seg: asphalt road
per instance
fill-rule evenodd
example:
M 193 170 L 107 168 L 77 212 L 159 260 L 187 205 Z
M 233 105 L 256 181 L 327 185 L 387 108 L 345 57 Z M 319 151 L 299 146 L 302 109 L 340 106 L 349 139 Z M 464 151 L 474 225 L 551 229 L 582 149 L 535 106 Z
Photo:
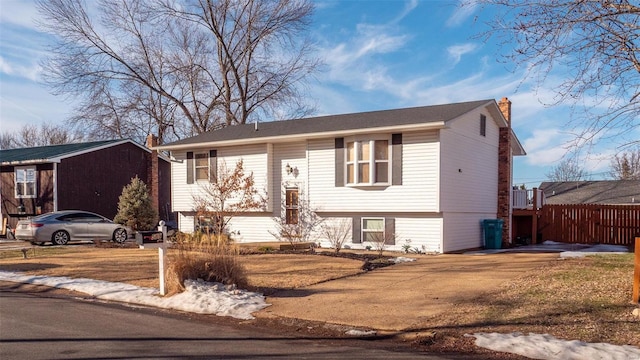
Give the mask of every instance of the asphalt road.
M 254 329 L 239 329 L 228 325 L 194 319 L 182 314 L 169 313 L 147 308 L 134 308 L 121 305 L 19 292 L 0 291 L 0 358 L 4 360 L 21 359 L 336 359 L 445 359 L 413 352 L 399 352 L 382 349 L 365 340 L 337 339 L 315 340 L 303 339 L 267 333 Z

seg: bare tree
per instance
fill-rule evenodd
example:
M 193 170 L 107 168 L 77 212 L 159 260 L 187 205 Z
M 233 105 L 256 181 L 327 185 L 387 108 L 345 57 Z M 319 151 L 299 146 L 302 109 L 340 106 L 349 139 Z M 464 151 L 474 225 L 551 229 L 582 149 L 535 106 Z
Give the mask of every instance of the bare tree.
M 337 254 L 343 246 L 351 236 L 352 228 L 352 221 L 347 218 L 342 218 L 338 220 L 328 221 L 323 223 L 320 227 L 320 231 L 323 237 L 327 239 Z
M 369 241 L 377 252 L 379 257 L 382 257 L 383 253 L 387 246 L 387 245 L 391 245 L 395 244 L 400 241 L 399 235 L 385 228 L 380 231 L 381 232 L 371 233 L 370 238 L 369 236 Z
M 555 181 L 559 182 L 568 181 L 579 181 L 586 180 L 587 174 L 584 169 L 584 168 L 580 166 L 577 160 L 573 159 L 565 159 L 547 173 L 546 176 L 549 181 Z
M 73 130 L 63 125 L 54 125 L 43 123 L 39 125 L 29 124 L 22 126 L 17 132 L 2 132 L 0 135 L 0 149 L 6 149 L 56 145 L 82 141 L 88 139 L 81 133 Z
M 278 113 L 293 117 L 309 114 L 310 108 L 304 104 L 300 91 L 305 79 L 317 68 L 318 61 L 311 56 L 311 45 L 305 36 L 314 7 L 309 0 L 282 0 L 270 1 L 248 0 L 100 0 L 90 13 L 82 0 L 37 0 L 43 28 L 55 36 L 58 42 L 50 49 L 51 56 L 44 65 L 47 81 L 56 93 L 72 95 L 83 100 L 74 119 L 76 123 L 86 124 L 95 131 L 105 129 L 117 136 L 138 138 L 153 130 L 160 143 L 209 131 L 218 127 L 276 118 Z
M 247 175 L 244 171 L 243 160 L 238 161 L 233 169 L 229 169 L 224 162 L 219 163 L 215 177 L 212 181 L 200 184 L 201 193 L 193 196 L 197 216 L 204 216 L 212 219 L 213 232 L 219 245 L 222 242 L 224 237 L 228 232 L 228 225 L 232 218 L 242 213 L 264 209 L 266 204 L 266 200 L 256 188 L 252 173 Z
M 585 109 L 584 115 L 575 118 L 575 125 L 582 139 L 592 140 L 606 132 L 612 135 L 617 135 L 640 125 L 638 115 L 640 108 L 640 8 L 637 3 L 626 0 L 585 1 L 565 0 L 537 1 L 525 0 L 479 0 L 482 4 L 497 9 L 497 14 L 489 24 L 491 30 L 482 35 L 498 37 L 501 41 L 504 59 L 507 63 L 519 65 L 527 69 L 529 75 L 541 85 L 551 78 L 563 77 L 559 85 L 553 84 L 557 95 L 552 104 L 569 103 Z M 469 0 L 466 5 L 475 5 L 479 1 Z
M 612 169 L 611 174 L 615 179 L 620 180 L 640 180 L 640 147 L 634 151 L 630 151 L 617 155 L 612 159 L 611 164 Z

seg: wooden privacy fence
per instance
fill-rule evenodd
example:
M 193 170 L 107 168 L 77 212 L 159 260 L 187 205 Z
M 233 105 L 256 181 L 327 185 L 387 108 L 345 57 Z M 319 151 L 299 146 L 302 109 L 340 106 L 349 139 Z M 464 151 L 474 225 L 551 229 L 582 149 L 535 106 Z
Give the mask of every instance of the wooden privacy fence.
M 542 234 L 542 240 L 553 240 L 568 243 L 578 243 L 591 244 L 595 243 L 632 246 L 636 236 L 640 236 L 640 205 L 602 205 L 596 204 L 564 205 L 551 205 L 545 204 L 541 210 L 538 225 L 538 232 Z

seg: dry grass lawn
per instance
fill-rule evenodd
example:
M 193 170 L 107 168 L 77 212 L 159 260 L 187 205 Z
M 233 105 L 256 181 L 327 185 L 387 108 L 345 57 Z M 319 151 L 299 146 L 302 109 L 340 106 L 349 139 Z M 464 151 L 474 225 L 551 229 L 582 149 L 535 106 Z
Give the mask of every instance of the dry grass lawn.
M 633 254 L 621 255 L 610 255 L 551 262 L 546 266 L 501 285 L 497 291 L 481 294 L 470 302 L 451 304 L 450 310 L 435 318 L 427 319 L 405 333 L 416 335 L 409 340 L 432 351 L 442 352 L 478 351 L 464 334 L 478 332 L 498 332 L 547 333 L 560 338 L 640 347 L 640 319 L 630 314 L 637 304 L 630 304 L 633 274 Z M 19 271 L 34 275 L 80 277 L 129 283 L 140 286 L 157 287 L 157 249 L 96 248 L 91 246 L 68 246 L 63 248 L 55 247 L 35 247 L 28 253 L 29 259 L 24 259 L 21 250 L 0 250 L 0 270 Z M 292 289 L 360 273 L 362 262 L 357 260 L 305 254 L 277 254 L 241 255 L 241 261 L 245 266 L 251 287 L 268 294 L 281 289 Z
M 117 282 L 122 282 L 145 287 L 159 287 L 158 278 L 158 249 L 120 248 L 101 248 L 82 246 L 68 246 L 63 248 L 55 247 L 32 247 L 27 254 L 28 258 L 24 260 L 22 251 L 17 249 L 4 251 L 0 250 L 0 270 L 24 272 L 31 275 L 62 276 L 76 278 L 86 278 Z M 268 293 L 282 289 L 292 289 L 362 272 L 362 262 L 357 260 L 302 254 L 266 254 L 244 255 L 240 257 L 241 263 L 245 266 L 250 286 L 255 290 Z M 171 249 L 168 253 L 169 262 L 173 253 Z

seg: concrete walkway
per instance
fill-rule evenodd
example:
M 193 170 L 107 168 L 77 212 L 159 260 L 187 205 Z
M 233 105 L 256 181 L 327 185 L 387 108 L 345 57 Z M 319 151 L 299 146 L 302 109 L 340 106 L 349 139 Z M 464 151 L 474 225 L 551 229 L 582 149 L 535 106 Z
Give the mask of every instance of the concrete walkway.
M 267 302 L 273 305 L 254 315 L 261 317 L 277 316 L 383 330 L 400 331 L 421 323 L 427 319 L 447 311 L 456 303 L 470 300 L 485 292 L 497 291 L 502 283 L 525 274 L 558 258 L 558 254 L 542 253 L 507 253 L 499 254 L 417 256 L 418 261 L 403 263 L 355 276 L 292 290 L 278 292 L 268 297 Z

